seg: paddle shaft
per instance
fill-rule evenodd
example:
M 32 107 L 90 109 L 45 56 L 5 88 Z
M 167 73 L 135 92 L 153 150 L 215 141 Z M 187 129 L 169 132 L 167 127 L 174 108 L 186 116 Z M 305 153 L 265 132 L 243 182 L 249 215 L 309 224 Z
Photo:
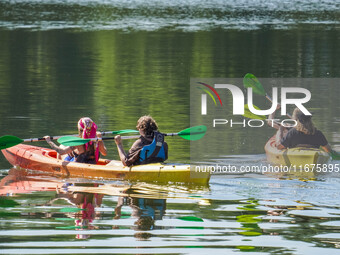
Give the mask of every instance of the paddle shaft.
M 134 135 L 136 136 L 121 136 L 122 141 L 123 140 L 130 139 L 136 139 L 140 137 L 141 136 Z M 177 133 L 165 133 L 162 135 L 167 136 L 176 136 L 179 134 Z M 112 139 L 112 137 L 104 137 L 103 140 L 108 139 Z M 114 140 L 114 137 L 113 138 Z
M 266 92 L 265 96 L 272 104 L 272 99 Z M 291 115 L 288 113 L 285 114 L 291 119 L 293 119 Z
M 24 143 L 25 142 L 32 142 L 43 141 L 46 139 L 42 137 L 43 138 L 34 138 L 22 139 Z M 62 137 L 63 136 L 54 136 L 52 137 L 51 135 L 50 139 L 52 140 L 56 140 Z M 68 135 L 66 136 L 70 136 L 72 135 Z
M 88 138 L 88 140 L 96 142 L 104 140 L 111 140 L 116 138 L 113 137 L 104 137 L 100 138 Z M 132 136 L 121 136 L 121 139 L 124 140 L 132 139 L 136 139 L 140 138 L 140 135 L 136 135 Z M 167 133 L 163 135 L 167 136 L 176 136 L 179 134 L 177 133 Z
M 207 128 L 207 127 L 203 125 L 199 125 L 182 130 L 176 133 L 165 133 L 161 135 L 168 136 L 178 136 L 186 140 L 195 141 L 200 139 L 206 134 Z M 59 143 L 64 145 L 67 146 L 75 146 L 82 145 L 86 143 L 91 141 L 98 142 L 104 140 L 110 139 L 114 139 L 114 137 L 110 137 L 90 138 L 85 139 L 81 138 L 79 136 L 77 137 L 63 137 L 59 139 L 58 140 Z M 140 135 L 134 135 L 132 136 L 121 136 L 121 140 L 128 139 L 136 139 L 140 138 Z M 133 132 L 137 132 L 139 131 L 135 131 Z
M 25 142 L 34 142 L 43 141 L 46 139 L 43 137 L 39 137 L 41 138 L 32 138 L 22 139 L 24 143 Z M 69 135 L 55 136 L 51 136 L 50 139 L 52 140 L 56 140 L 62 137 L 69 136 L 73 136 L 71 137 L 78 136 L 78 134 L 72 134 L 74 135 Z M 99 132 L 103 135 L 102 136 L 113 134 L 112 133 L 115 131 L 107 131 L 103 132 Z M 127 139 L 134 139 L 132 138 L 124 138 Z M 108 139 L 112 139 L 110 136 Z M 138 135 L 137 138 L 139 137 Z

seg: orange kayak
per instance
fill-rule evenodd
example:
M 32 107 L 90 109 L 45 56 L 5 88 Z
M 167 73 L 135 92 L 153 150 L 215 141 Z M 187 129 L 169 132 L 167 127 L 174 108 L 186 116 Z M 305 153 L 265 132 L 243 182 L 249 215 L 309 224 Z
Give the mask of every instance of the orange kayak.
M 9 163 L 16 167 L 20 167 L 26 169 L 42 171 L 58 176 L 69 177 L 78 177 L 95 179 L 99 178 L 110 179 L 117 179 L 135 181 L 146 181 L 166 183 L 171 182 L 206 184 L 209 182 L 210 176 L 210 172 L 197 172 L 191 171 L 190 165 L 184 164 L 158 163 L 128 167 L 122 165 L 119 161 L 115 161 L 101 158 L 97 164 L 90 164 L 64 161 L 57 158 L 57 152 L 51 149 L 34 146 L 20 144 L 3 150 L 2 152 Z
M 54 178 L 56 179 L 49 179 L 45 178 L 40 180 L 38 174 L 34 175 L 24 170 L 15 168 L 11 168 L 6 176 L 0 180 L 0 196 L 5 196 L 21 193 L 31 193 L 35 191 L 56 191 L 57 189 L 62 187 L 64 183 L 60 179 Z

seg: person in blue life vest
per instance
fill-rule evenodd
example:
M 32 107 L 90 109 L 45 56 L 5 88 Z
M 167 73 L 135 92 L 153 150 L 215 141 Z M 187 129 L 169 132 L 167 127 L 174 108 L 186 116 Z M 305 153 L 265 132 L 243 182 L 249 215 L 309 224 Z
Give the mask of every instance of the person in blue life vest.
M 96 164 L 98 161 L 100 154 L 107 156 L 107 150 L 102 140 L 98 142 L 89 142 L 83 145 L 75 146 L 64 146 L 62 145 L 58 146 L 52 142 L 49 136 L 44 136 L 45 140 L 51 147 L 53 149 L 57 151 L 59 155 L 66 155 L 61 157 L 64 161 L 73 161 L 81 163 L 85 163 Z M 84 138 L 101 138 L 101 133 L 97 131 L 97 125 L 88 117 L 82 117 L 78 122 L 78 127 L 79 137 Z
M 276 144 L 278 149 L 292 148 L 296 147 L 321 148 L 326 152 L 331 153 L 332 149 L 323 133 L 314 126 L 311 115 L 305 115 L 299 108 L 295 108 L 292 117 L 297 123 L 296 127 L 288 128 L 281 126 L 283 125 L 274 124 L 274 127 L 278 129 L 276 137 Z M 269 116 L 269 119 L 274 119 L 275 112 Z M 280 108 L 279 104 L 276 110 Z
M 164 135 L 158 131 L 158 126 L 155 120 L 150 116 L 142 116 L 138 121 L 136 127 L 141 135 L 139 139 L 135 141 L 127 154 L 124 150 L 120 135 L 115 136 L 115 143 L 116 143 L 120 159 L 124 166 L 128 166 L 160 162 L 164 162 L 168 157 L 168 146 L 164 139 Z

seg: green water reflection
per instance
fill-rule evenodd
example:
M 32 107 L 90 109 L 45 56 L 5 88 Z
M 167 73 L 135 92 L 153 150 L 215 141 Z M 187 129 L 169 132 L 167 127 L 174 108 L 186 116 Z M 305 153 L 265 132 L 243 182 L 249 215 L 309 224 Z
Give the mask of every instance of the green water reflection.
M 175 132 L 190 126 L 190 78 L 240 78 L 249 72 L 259 77 L 308 78 L 340 78 L 340 62 L 338 4 L 328 1 L 256 1 L 180 1 L 104 1 L 37 1 L 0 1 L 0 135 L 14 135 L 21 138 L 40 137 L 46 135 L 74 134 L 79 117 L 90 116 L 103 131 L 134 128 L 140 115 L 151 114 L 157 121 L 162 132 Z M 339 175 L 305 176 L 222 176 L 212 176 L 209 187 L 138 184 L 133 185 L 121 182 L 55 178 L 24 174 L 11 167 L 3 156 L 0 163 L 1 174 L 0 193 L 0 253 L 14 254 L 63 253 L 115 254 L 161 253 L 174 254 L 182 253 L 205 254 L 252 252 L 266 254 L 338 254 L 340 245 L 339 226 Z M 267 127 L 260 131 L 229 130 L 231 138 L 224 145 L 224 152 L 212 161 L 239 165 L 262 163 L 265 159 L 263 146 L 274 131 Z M 322 86 L 311 84 L 314 121 L 333 145 L 339 145 L 339 86 Z M 170 162 L 189 162 L 189 142 L 175 137 L 168 138 Z M 110 158 L 118 158 L 114 142 L 106 142 Z M 133 141 L 124 141 L 126 149 Z M 35 144 L 46 146 L 43 142 Z
M 207 186 L 191 186 L 157 185 L 138 183 L 133 185 L 121 182 L 113 183 L 72 179 L 63 180 L 13 168 L 1 181 L 1 195 L 11 195 L 0 199 L 1 237 L 1 248 L 11 254 L 15 247 L 25 246 L 20 251 L 27 254 L 33 249 L 38 252 L 43 252 L 43 248 L 53 249 L 54 253 L 67 252 L 83 247 L 85 253 L 90 252 L 96 247 L 100 246 L 100 253 L 115 249 L 131 253 L 131 249 L 157 248 L 158 252 L 164 251 L 173 252 L 180 248 L 184 252 L 192 252 L 192 249 L 200 249 L 205 252 L 215 249 L 224 249 L 224 251 L 258 251 L 266 253 L 290 253 L 306 251 L 313 254 L 324 251 L 336 254 L 336 250 L 332 249 L 339 241 L 336 220 L 340 218 L 338 210 L 297 201 L 273 199 L 272 200 L 247 198 L 240 188 L 233 187 L 241 195 L 232 194 L 231 196 L 218 199 L 220 192 L 213 190 L 215 199 L 210 198 L 211 189 Z
M 189 86 L 191 77 L 242 77 L 248 71 L 259 77 L 338 77 L 340 52 L 337 41 L 340 34 L 337 30 L 316 31 L 301 28 L 287 31 L 225 31 L 219 30 L 190 33 L 172 31 L 166 32 L 147 32 L 141 31 L 130 33 L 111 31 L 78 32 L 65 30 L 41 31 L 0 30 L 0 116 L 2 120 L 0 124 L 2 134 L 12 134 L 22 138 L 39 137 L 47 134 L 51 135 L 72 134 L 76 129 L 75 123 L 81 116 L 91 116 L 102 130 L 115 130 L 135 127 L 138 117 L 145 114 L 151 114 L 157 120 L 162 131 L 176 132 L 189 126 Z M 325 132 L 327 137 L 332 143 L 332 132 L 337 130 L 339 106 L 337 102 L 338 87 L 329 88 L 314 86 L 312 90 L 314 105 L 320 105 L 315 110 L 317 126 Z M 256 145 L 250 148 L 245 143 L 244 133 L 235 130 L 232 137 L 238 138 L 228 146 L 237 146 L 235 153 L 263 153 L 263 147 L 268 137 L 272 134 L 270 128 L 256 134 Z M 180 139 L 175 138 L 167 140 L 171 148 L 170 161 L 189 161 L 188 153 L 189 143 Z M 109 143 L 110 157 L 117 157 L 113 143 Z M 1 164 L 4 168 L 7 164 L 2 160 Z

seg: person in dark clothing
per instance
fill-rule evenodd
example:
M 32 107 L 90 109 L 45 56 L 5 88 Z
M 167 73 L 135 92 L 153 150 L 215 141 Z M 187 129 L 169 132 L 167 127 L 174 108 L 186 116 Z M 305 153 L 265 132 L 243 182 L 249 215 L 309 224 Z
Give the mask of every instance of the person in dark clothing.
M 115 136 L 115 141 L 119 153 L 120 159 L 124 166 L 136 165 L 150 163 L 161 162 L 165 161 L 168 157 L 168 146 L 166 142 L 164 142 L 164 136 L 158 132 L 158 126 L 155 120 L 150 116 L 143 116 L 138 120 L 136 128 L 138 129 L 141 136 L 132 146 L 128 152 L 128 153 L 125 152 L 122 144 L 120 135 Z
M 278 133 L 276 139 L 277 148 L 279 149 L 299 147 L 317 148 L 321 148 L 325 151 L 329 153 L 332 151 L 331 147 L 323 133 L 315 127 L 312 121 L 312 115 L 305 115 L 299 108 L 295 108 L 292 118 L 297 122 L 296 126 L 291 128 L 288 130 L 284 127 L 280 125 L 278 128 Z

